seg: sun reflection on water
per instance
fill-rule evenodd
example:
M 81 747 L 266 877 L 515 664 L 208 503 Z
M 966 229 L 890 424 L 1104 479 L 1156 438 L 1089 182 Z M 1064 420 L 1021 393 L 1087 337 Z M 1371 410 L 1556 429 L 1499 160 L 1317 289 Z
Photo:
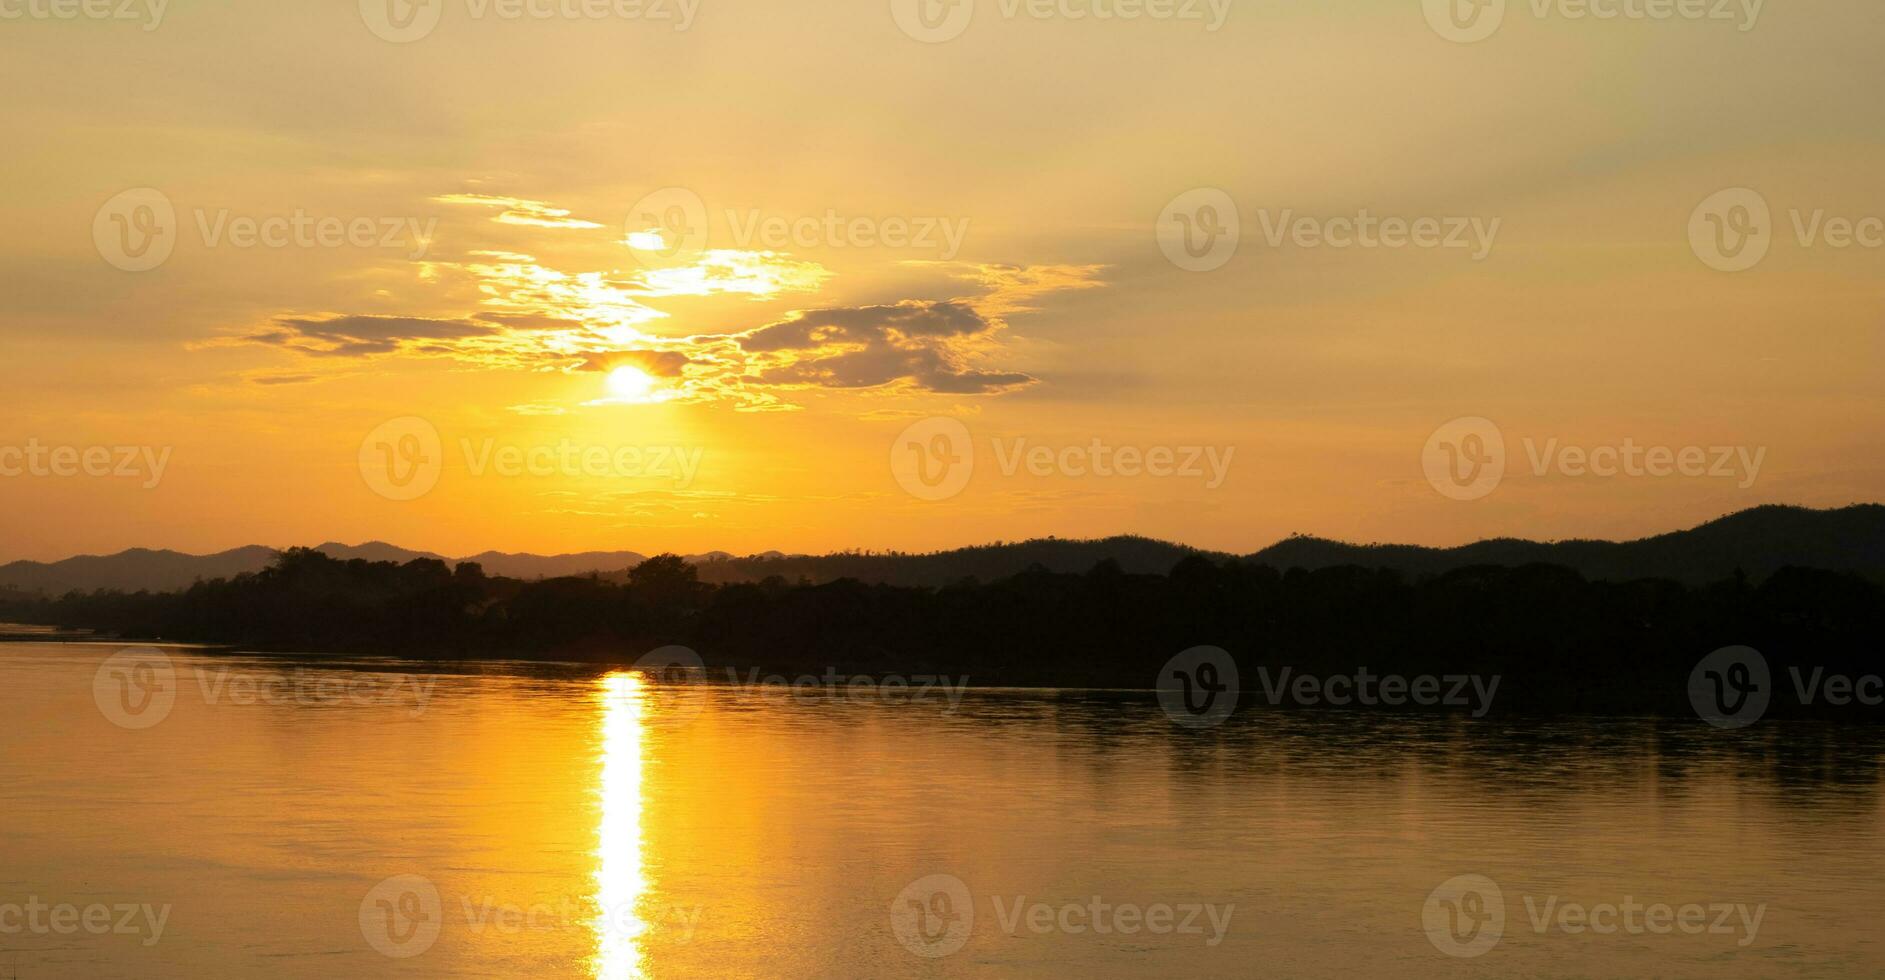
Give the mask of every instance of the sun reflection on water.
M 642 796 L 644 681 L 638 673 L 615 673 L 603 678 L 598 696 L 601 702 L 602 761 L 596 880 L 597 917 L 594 924 L 598 940 L 593 973 L 598 980 L 644 977 L 641 939 L 648 926 L 641 916 L 640 904 L 648 888 L 643 869 Z

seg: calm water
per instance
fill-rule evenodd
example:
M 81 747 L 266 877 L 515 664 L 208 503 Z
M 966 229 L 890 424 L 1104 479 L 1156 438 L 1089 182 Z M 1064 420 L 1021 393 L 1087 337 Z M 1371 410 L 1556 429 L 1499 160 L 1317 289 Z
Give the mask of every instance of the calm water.
M 109 660 L 117 647 L 20 643 L 0 647 L 0 977 L 409 976 L 675 977 L 1866 976 L 1885 974 L 1877 927 L 1885 886 L 1878 738 L 1818 726 L 1765 725 L 1728 734 L 1694 722 L 1482 722 L 1355 713 L 1247 712 L 1212 732 L 1177 730 L 1148 695 L 991 691 L 914 698 L 766 693 L 569 668 L 461 664 L 440 675 L 393 663 L 209 657 L 172 647 L 156 658 Z

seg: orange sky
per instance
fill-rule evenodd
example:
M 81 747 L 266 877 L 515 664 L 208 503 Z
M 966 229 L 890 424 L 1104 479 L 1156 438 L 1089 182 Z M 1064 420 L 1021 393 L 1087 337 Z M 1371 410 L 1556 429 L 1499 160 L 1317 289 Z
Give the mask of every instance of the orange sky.
M 0 18 L 7 151 L 0 158 L 0 561 L 157 546 L 186 550 L 376 539 L 437 551 L 925 549 L 1041 535 L 1137 533 L 1246 552 L 1293 532 L 1446 545 L 1495 535 L 1635 537 L 1771 501 L 1826 506 L 1884 497 L 1878 285 L 1885 260 L 1874 101 L 1885 10 L 1870 0 L 1824 0 L 1722 21 L 1589 20 L 1515 1 L 1485 40 L 1451 40 L 1416 0 L 1292 6 L 1200 2 L 1201 17 L 1071 17 L 1094 3 L 1070 0 L 1040 15 L 982 0 L 948 38 L 911 37 L 905 0 L 700 0 L 689 19 L 498 16 L 482 4 L 431 0 L 437 23 L 396 44 L 374 3 L 243 5 L 173 0 L 145 22 Z M 1469 447 L 1457 418 L 1489 419 L 1503 444 L 1502 478 L 1459 493 L 1424 464 Z M 1635 446 L 1704 452 L 1703 472 L 1591 474 L 1575 462 Z M 1384 217 L 1437 229 L 1461 246 L 1353 242 Z M 1749 228 L 1767 251 L 1739 272 L 1716 248 Z

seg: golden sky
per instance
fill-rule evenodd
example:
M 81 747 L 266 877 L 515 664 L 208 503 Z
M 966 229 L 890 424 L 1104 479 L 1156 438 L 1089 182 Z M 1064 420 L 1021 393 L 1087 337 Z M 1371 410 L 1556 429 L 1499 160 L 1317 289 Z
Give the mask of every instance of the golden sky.
M 973 0 L 918 10 L 914 0 L 473 1 L 106 4 L 143 20 L 68 16 L 79 0 L 0 0 L 0 209 L 0 561 L 157 546 L 189 550 L 378 539 L 435 551 L 926 549 L 1044 535 L 1143 534 L 1245 552 L 1294 532 L 1442 545 L 1489 537 L 1640 536 L 1772 501 L 1824 506 L 1883 498 L 1880 325 L 1882 153 L 1876 109 L 1885 9 L 1873 0 L 1705 4 L 1707 16 L 1643 15 L 1646 0 L 1595 0 L 1617 18 L 1576 17 L 1580 5 L 1509 0 L 1489 37 L 1464 41 L 1422 0 L 1298 3 Z M 1422 466 L 1466 417 L 1490 419 L 1505 443 L 1504 477 L 1485 495 L 1449 493 Z M 1634 447 L 1736 451 L 1720 472 L 1593 475 L 1551 454 Z M 1435 229 L 1464 247 L 1341 243 L 1386 218 Z M 1760 261 L 1732 272 L 1708 236 L 1766 232 Z M 417 495 L 401 467 L 431 466 Z

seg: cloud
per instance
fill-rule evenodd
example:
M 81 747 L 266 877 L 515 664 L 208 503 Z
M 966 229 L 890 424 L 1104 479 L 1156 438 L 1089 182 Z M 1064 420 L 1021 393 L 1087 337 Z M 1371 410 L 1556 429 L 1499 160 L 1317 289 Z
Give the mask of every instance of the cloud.
M 683 275 L 568 273 L 542 265 L 529 254 L 474 252 L 469 262 L 427 262 L 421 278 L 436 286 L 460 276 L 484 295 L 480 310 L 458 316 L 284 315 L 227 343 L 263 344 L 318 358 L 439 357 L 490 370 L 603 372 L 636 365 L 659 382 L 649 401 L 726 404 L 738 411 L 791 411 L 800 407 L 787 400 L 794 391 L 825 390 L 991 395 L 1023 389 L 1039 382 L 1032 374 L 1004 364 L 1006 317 L 1029 312 L 1038 298 L 1056 291 L 1099 287 L 1102 266 L 998 266 L 923 262 L 979 289 L 965 297 L 806 309 L 746 330 L 657 337 L 641 327 L 670 315 L 642 302 L 686 280 L 692 284 L 676 296 L 747 291 L 741 284 L 764 285 L 755 298 L 788 288 L 817 288 L 830 273 L 814 263 L 798 263 L 774 253 L 710 253 Z M 515 411 L 536 411 L 545 406 L 514 406 Z
M 494 333 L 497 327 L 462 319 L 434 319 L 417 317 L 357 315 L 338 315 L 319 318 L 282 316 L 275 319 L 270 327 L 242 339 L 249 342 L 283 347 L 312 356 L 357 357 L 393 353 L 410 341 L 456 340 Z
M 761 383 L 839 388 L 875 388 L 903 382 L 922 390 L 955 393 L 986 393 L 1032 384 L 1036 379 L 1024 373 L 985 371 L 972 365 L 979 346 L 962 342 L 990 338 L 999 326 L 963 303 L 908 301 L 896 305 L 814 310 L 760 328 L 740 338 L 742 349 L 759 355 L 779 355 L 755 374 Z
M 520 330 L 561 330 L 578 329 L 583 326 L 582 321 L 564 317 L 539 314 L 481 314 L 478 319 Z
M 1038 379 L 1024 372 L 994 369 L 985 363 L 998 354 L 1005 316 L 1032 311 L 1031 300 L 1054 291 L 1101 287 L 1102 266 L 1010 266 L 922 263 L 952 269 L 955 278 L 979 283 L 982 295 L 941 301 L 905 301 L 897 304 L 804 311 L 740 336 L 741 349 L 759 356 L 756 378 L 765 385 L 851 389 L 902 387 L 943 394 L 994 394 L 1034 385 Z
M 433 198 L 436 202 L 455 205 L 480 206 L 501 209 L 493 221 L 503 224 L 536 227 L 578 229 L 594 229 L 604 227 L 596 222 L 573 218 L 569 210 L 555 207 L 545 202 L 511 197 L 479 194 L 448 194 Z
M 671 378 L 681 376 L 685 367 L 695 361 L 686 354 L 677 350 L 627 350 L 590 353 L 575 370 L 607 372 L 626 365 L 638 367 L 657 378 Z
M 816 292 L 832 276 L 828 269 L 815 262 L 795 260 L 779 252 L 716 249 L 704 252 L 687 264 L 639 271 L 630 276 L 625 285 L 633 293 L 651 298 L 681 296 L 708 296 L 718 294 L 742 294 L 762 299 L 783 292 Z

